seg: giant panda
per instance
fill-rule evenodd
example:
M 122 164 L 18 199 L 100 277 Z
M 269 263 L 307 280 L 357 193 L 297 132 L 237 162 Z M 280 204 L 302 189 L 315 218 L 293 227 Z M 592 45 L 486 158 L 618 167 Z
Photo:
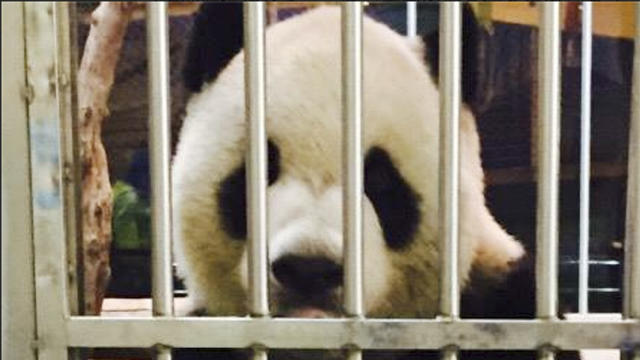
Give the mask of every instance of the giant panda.
M 274 317 L 302 317 L 321 318 L 342 316 L 341 115 L 340 7 L 322 6 L 270 26 L 266 33 L 266 110 L 268 145 L 268 245 L 270 309 Z M 367 16 L 363 21 L 363 43 L 364 273 L 364 306 L 367 317 L 430 318 L 437 315 L 439 290 L 438 209 L 439 93 L 433 63 L 424 60 L 434 56 L 436 45 L 405 37 Z M 185 85 L 193 93 L 187 105 L 172 169 L 175 257 L 193 303 L 193 314 L 216 316 L 241 316 L 247 314 L 246 192 L 245 171 L 246 132 L 242 40 L 242 4 L 228 3 L 204 3 L 195 19 L 184 68 Z M 534 282 L 525 248 L 498 223 L 485 204 L 483 170 L 481 164 L 479 138 L 472 112 L 462 105 L 460 117 L 460 241 L 459 269 L 463 317 L 533 317 Z M 178 359 L 243 359 L 248 355 L 241 351 L 204 351 L 184 349 L 175 353 Z M 341 359 L 341 351 L 299 352 L 272 351 L 270 359 Z M 437 352 L 365 353 L 365 358 L 437 358 Z M 467 352 L 466 358 L 485 359 L 485 352 Z M 514 358 L 514 354 L 488 353 L 494 358 Z M 516 354 L 533 360 L 534 352 Z

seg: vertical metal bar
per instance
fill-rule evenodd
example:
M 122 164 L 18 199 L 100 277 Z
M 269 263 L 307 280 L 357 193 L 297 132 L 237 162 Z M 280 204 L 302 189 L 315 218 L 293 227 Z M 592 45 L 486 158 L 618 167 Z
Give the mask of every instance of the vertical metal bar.
M 363 174 L 362 145 L 362 28 L 362 4 L 358 2 L 348 2 L 343 4 L 341 16 L 342 66 L 342 77 L 343 159 L 343 198 L 344 284 L 344 305 L 346 314 L 354 318 L 361 318 L 363 314 L 363 301 L 362 214 Z M 358 349 L 353 349 L 349 352 L 348 359 L 357 360 L 362 358 L 362 352 Z
M 538 360 L 554 360 L 555 356 L 555 351 L 550 347 L 542 347 L 539 351 L 538 356 Z
M 37 338 L 47 340 L 38 343 L 38 359 L 68 359 L 68 354 L 65 327 L 65 320 L 69 315 L 69 304 L 67 296 L 67 254 L 65 248 L 66 232 L 64 219 L 66 212 L 62 186 L 63 171 L 60 141 L 62 124 L 60 120 L 56 67 L 57 48 L 54 3 L 24 3 L 26 38 L 27 90 L 29 106 L 28 111 L 29 116 L 31 176 L 30 180 L 32 200 L 34 259 Z
M 173 310 L 172 301 L 171 250 L 170 244 L 171 238 L 171 205 L 169 161 L 170 155 L 170 123 L 168 31 L 167 3 L 149 3 L 147 10 L 147 33 L 149 72 L 149 135 L 151 190 L 151 213 L 153 245 L 152 249 L 153 279 L 153 310 L 155 315 L 162 316 L 171 315 Z
M 556 2 L 540 2 L 540 19 L 538 59 L 539 63 L 539 83 L 538 94 L 539 98 L 538 125 L 538 184 L 536 241 L 537 245 L 536 266 L 537 306 L 537 317 L 543 319 L 555 319 L 557 314 L 558 204 L 560 109 L 560 4 Z
M 27 99 L 21 91 L 26 89 L 24 14 L 24 4 L 16 2 L 2 2 L 2 106 L 1 139 L 2 173 L 1 179 L 2 197 L 1 227 L 2 281 L 1 313 L 2 318 L 1 359 L 13 359 L 36 360 L 36 353 L 33 346 L 36 335 L 35 322 L 35 303 L 33 246 L 32 237 L 30 176 L 29 163 L 30 154 L 27 109 Z
M 248 243 L 249 275 L 249 310 L 252 316 L 264 317 L 269 315 L 268 300 L 268 267 L 266 217 L 266 195 L 267 179 L 266 134 L 265 113 L 266 109 L 265 58 L 265 6 L 263 2 L 244 3 L 245 80 L 245 99 L 248 128 L 248 146 L 247 161 L 248 165 L 247 182 Z M 266 360 L 268 356 L 266 349 L 261 346 L 253 347 L 253 360 Z
M 539 16 L 538 71 L 538 113 L 537 124 L 538 128 L 537 157 L 538 185 L 537 193 L 536 238 L 537 253 L 536 258 L 536 305 L 538 318 L 551 320 L 557 317 L 558 213 L 560 110 L 560 4 L 556 2 L 544 2 L 538 4 L 540 8 Z M 552 348 L 542 348 L 539 354 L 539 359 L 554 360 L 555 354 Z
M 458 228 L 459 212 L 459 122 L 461 94 L 461 4 L 457 2 L 442 2 L 440 10 L 440 110 L 440 172 L 439 176 L 440 186 L 439 210 L 440 214 L 439 230 L 441 258 L 440 287 L 440 315 L 447 320 L 455 320 L 459 318 L 458 242 L 459 236 Z M 442 352 L 442 359 L 451 360 L 457 359 L 458 353 L 454 347 L 447 347 Z
M 71 42 L 71 25 L 70 8 L 76 4 L 65 2 L 55 2 L 54 7 L 54 17 L 56 32 L 56 89 L 58 100 L 58 113 L 60 125 L 60 146 L 62 158 L 63 188 L 63 194 L 65 206 L 65 227 L 67 250 L 67 255 L 69 262 L 69 282 L 68 295 L 70 303 L 71 314 L 76 315 L 81 313 L 83 287 L 80 281 L 82 271 L 78 271 L 78 256 L 82 232 L 80 224 L 81 213 L 79 205 L 81 201 L 80 181 L 81 177 L 80 170 L 78 166 L 77 135 L 76 109 L 75 64 L 73 55 L 77 55 L 72 49 L 75 44 Z
M 173 312 L 173 293 L 171 258 L 171 214 L 170 169 L 169 165 L 170 157 L 170 121 L 168 27 L 168 20 L 167 3 L 159 2 L 152 2 L 147 5 L 147 52 L 149 72 L 149 140 L 151 195 L 152 275 L 152 299 L 153 315 L 158 316 L 171 316 Z M 157 349 L 157 359 L 171 359 L 171 349 L 160 345 Z
M 253 356 L 253 360 L 267 360 L 268 358 L 268 354 L 265 348 L 261 347 L 254 347 L 253 350 L 254 352 Z
M 63 1 L 54 3 L 54 21 L 56 36 L 56 77 L 55 81 L 58 109 L 58 119 L 60 126 L 60 144 L 62 187 L 66 252 L 67 264 L 67 296 L 70 315 L 84 314 L 84 285 L 82 248 L 81 207 L 81 169 L 78 165 L 79 161 L 77 125 L 77 91 L 76 80 L 77 58 L 77 47 L 75 13 L 75 3 Z M 82 359 L 87 358 L 85 349 L 69 349 L 69 359 Z
M 265 48 L 264 39 L 265 11 L 263 2 L 244 3 L 245 24 L 245 81 L 246 113 L 249 126 L 248 131 L 249 146 L 248 155 L 248 225 L 249 245 L 250 313 L 255 316 L 267 316 L 269 312 L 267 293 L 267 244 L 266 221 L 266 187 L 267 183 L 266 170 L 267 166 L 266 149 L 265 108 Z
M 444 360 L 454 360 L 458 359 L 458 348 L 452 345 L 444 348 L 441 353 L 441 358 Z
M 406 21 L 407 25 L 407 37 L 415 37 L 417 33 L 417 6 L 416 1 L 406 1 L 406 11 L 407 17 Z
M 627 318 L 640 318 L 640 3 L 636 3 L 636 21 L 635 44 L 633 67 L 632 110 L 630 129 L 628 165 L 626 224 L 625 255 L 625 293 L 623 314 Z
M 348 314 L 355 317 L 362 317 L 362 188 L 362 178 L 363 172 L 361 144 L 362 129 L 362 7 L 358 2 L 344 4 L 342 16 L 342 49 L 343 123 L 343 169 L 344 185 L 343 189 L 344 209 L 343 213 L 344 227 L 344 248 L 345 286 L 344 305 Z
M 457 2 L 442 2 L 440 12 L 440 105 L 440 193 L 439 204 L 440 212 L 439 235 L 441 243 L 440 307 L 440 314 L 446 318 L 455 319 L 459 317 L 458 257 L 458 219 L 459 173 L 459 124 L 461 84 L 460 72 L 461 68 L 461 4 Z
M 581 81 L 581 135 L 580 158 L 580 209 L 579 214 L 580 218 L 579 223 L 579 312 L 583 314 L 588 313 L 589 261 L 589 226 L 590 192 L 590 168 L 591 114 L 591 79 L 592 57 L 592 6 L 591 2 L 582 1 L 582 32 Z

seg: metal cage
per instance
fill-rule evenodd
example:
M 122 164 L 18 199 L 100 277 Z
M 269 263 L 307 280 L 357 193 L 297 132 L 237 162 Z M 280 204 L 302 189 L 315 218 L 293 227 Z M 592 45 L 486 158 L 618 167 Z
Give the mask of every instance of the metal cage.
M 267 298 L 265 82 L 265 5 L 261 2 L 245 3 L 246 94 L 249 146 L 248 158 L 249 200 L 250 318 L 198 318 L 173 316 L 172 306 L 170 218 L 168 50 L 167 3 L 148 3 L 147 12 L 149 67 L 149 95 L 152 190 L 153 278 L 153 317 L 109 318 L 78 316 L 73 271 L 78 208 L 78 184 L 74 182 L 74 76 L 68 3 L 3 3 L 3 78 L 2 273 L 3 357 L 7 359 L 65 359 L 74 354 L 68 349 L 104 347 L 157 347 L 158 359 L 171 359 L 171 347 L 216 347 L 253 348 L 256 359 L 267 359 L 269 348 L 324 349 L 349 348 L 349 359 L 360 359 L 363 349 L 441 349 L 444 359 L 457 359 L 459 349 L 539 349 L 540 359 L 553 359 L 556 349 L 620 349 L 634 359 L 640 359 L 640 26 L 636 25 L 631 128 L 629 153 L 623 319 L 618 321 L 558 320 L 557 315 L 558 211 L 559 155 L 560 3 L 540 2 L 539 71 L 538 137 L 537 262 L 537 320 L 468 320 L 460 318 L 457 266 L 458 236 L 458 121 L 461 98 L 461 3 L 441 3 L 440 79 L 441 107 L 440 232 L 442 255 L 440 315 L 437 319 L 367 319 L 362 312 L 362 171 L 361 138 L 362 116 L 362 3 L 352 2 L 342 4 L 343 180 L 345 258 L 344 305 L 349 317 L 338 319 L 270 319 Z M 583 5 L 583 60 L 582 111 L 580 259 L 580 312 L 587 313 L 589 114 L 591 50 L 591 3 Z M 410 36 L 415 34 L 415 1 L 408 4 Z M 25 89 L 21 95 L 5 91 L 8 86 Z M 640 24 L 640 3 L 636 7 L 636 23 Z

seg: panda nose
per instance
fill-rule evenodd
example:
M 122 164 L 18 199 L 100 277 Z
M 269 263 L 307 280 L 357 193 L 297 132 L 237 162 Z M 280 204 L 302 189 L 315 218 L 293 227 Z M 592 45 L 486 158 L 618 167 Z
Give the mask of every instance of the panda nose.
M 324 257 L 313 257 L 293 255 L 283 255 L 272 263 L 272 272 L 274 276 L 283 287 L 304 295 L 325 293 L 336 288 L 342 284 L 343 272 L 342 265 Z

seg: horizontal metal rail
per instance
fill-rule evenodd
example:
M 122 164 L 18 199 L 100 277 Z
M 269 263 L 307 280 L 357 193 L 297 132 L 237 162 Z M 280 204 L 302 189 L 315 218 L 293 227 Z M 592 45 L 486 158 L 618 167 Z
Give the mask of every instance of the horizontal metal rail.
M 212 318 L 179 317 L 173 318 L 126 318 L 75 317 L 67 321 L 69 347 L 148 347 L 158 344 L 174 347 L 244 348 L 259 343 L 269 348 L 315 349 L 320 348 L 337 349 L 351 343 L 361 349 L 437 349 L 454 343 L 461 349 L 536 349 L 545 343 L 566 350 L 589 349 L 629 349 L 640 344 L 640 320 L 607 321 L 499 320 L 463 320 L 452 322 L 433 320 L 405 319 L 284 319 Z M 193 336 L 193 334 L 206 334 L 206 336 Z

